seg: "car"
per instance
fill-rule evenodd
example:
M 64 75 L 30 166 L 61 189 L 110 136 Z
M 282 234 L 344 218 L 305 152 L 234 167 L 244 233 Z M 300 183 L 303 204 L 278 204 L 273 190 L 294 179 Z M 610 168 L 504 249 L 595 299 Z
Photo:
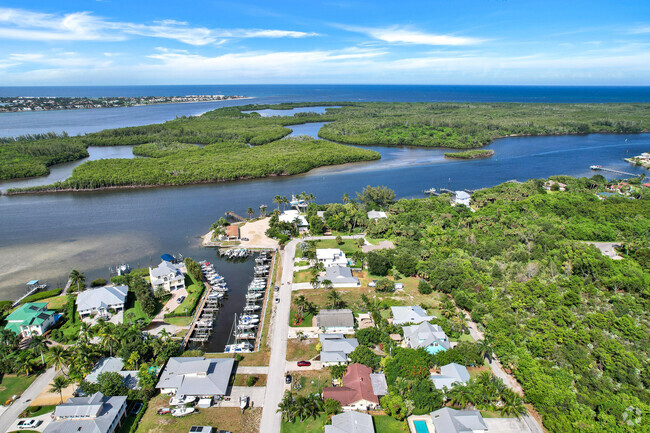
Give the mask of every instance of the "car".
M 280 298 L 275 298 L 275 302 L 276 304 L 280 302 Z
M 291 384 L 292 380 L 292 376 L 289 374 L 288 373 L 285 377 L 285 383 L 287 384 Z
M 298 367 L 306 367 L 311 366 L 311 362 L 303 360 L 302 361 L 298 361 L 297 364 Z
M 135 404 L 131 407 L 130 414 L 134 416 L 138 414 L 141 410 L 143 407 L 143 403 L 139 403 L 141 402 Z
M 279 286 L 276 285 L 274 288 L 275 291 L 279 291 Z
M 376 287 L 377 281 L 378 280 L 372 280 L 372 281 L 368 283 L 368 287 Z
M 186 296 L 179 296 L 181 297 L 177 298 L 177 303 L 179 303 L 179 304 L 183 302 L 186 298 Z
M 17 425 L 19 429 L 32 429 L 39 426 L 42 422 L 42 420 L 32 419 L 25 419 L 27 420 L 23 420 L 19 421 Z

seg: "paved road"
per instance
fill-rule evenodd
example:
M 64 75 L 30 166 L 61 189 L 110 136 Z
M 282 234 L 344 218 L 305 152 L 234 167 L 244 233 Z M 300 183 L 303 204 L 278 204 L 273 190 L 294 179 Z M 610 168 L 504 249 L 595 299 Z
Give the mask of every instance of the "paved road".
M 0 432 L 5 432 L 9 431 L 9 427 L 18 419 L 18 417 L 41 392 L 46 389 L 49 383 L 56 376 L 56 370 L 52 367 L 38 377 L 29 387 L 0 417 Z
M 294 239 L 287 244 L 282 254 L 282 277 L 278 296 L 280 300 L 279 304 L 274 305 L 274 312 L 272 318 L 271 353 L 267 379 L 267 383 L 261 422 L 262 431 L 275 432 L 281 432 L 281 415 L 275 412 L 281 400 L 285 386 L 284 381 L 286 353 L 291 297 L 291 286 L 293 275 L 293 261 L 297 244 L 302 240 Z

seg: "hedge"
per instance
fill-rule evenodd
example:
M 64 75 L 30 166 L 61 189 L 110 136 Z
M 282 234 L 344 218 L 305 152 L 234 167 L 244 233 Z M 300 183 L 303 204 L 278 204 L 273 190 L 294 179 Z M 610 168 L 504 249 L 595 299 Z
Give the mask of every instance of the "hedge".
M 36 293 L 27 297 L 20 302 L 22 303 L 34 302 L 36 301 L 60 295 L 62 291 L 61 287 L 60 288 L 54 289 L 42 292 Z

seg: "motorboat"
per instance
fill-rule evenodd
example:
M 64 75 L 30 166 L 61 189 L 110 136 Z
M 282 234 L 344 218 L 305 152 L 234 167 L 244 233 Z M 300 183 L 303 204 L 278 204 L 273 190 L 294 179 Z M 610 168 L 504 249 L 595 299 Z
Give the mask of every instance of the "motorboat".
M 251 332 L 243 332 L 235 334 L 235 338 L 238 339 L 243 339 L 245 340 L 250 339 L 255 339 L 255 333 Z
M 171 415 L 175 417 L 180 417 L 188 415 L 196 412 L 196 409 L 192 407 L 185 407 L 187 408 L 182 408 L 172 409 L 171 411 Z
M 245 296 L 247 300 L 252 300 L 261 299 L 263 295 L 260 293 L 249 293 L 245 295 Z
M 183 405 L 187 404 L 192 403 L 196 400 L 196 397 L 192 396 L 175 396 L 170 399 L 170 405 L 175 406 Z
M 259 323 L 259 318 L 253 317 L 242 316 L 239 323 L 242 324 L 255 324 Z
M 257 327 L 257 324 L 249 323 L 241 323 L 237 325 L 237 328 L 241 330 L 248 330 L 253 329 Z
M 248 305 L 244 307 L 244 311 L 256 311 L 261 309 L 261 306 L 259 305 Z
M 243 320 L 248 320 L 259 319 L 259 315 L 257 314 L 246 314 L 248 315 L 244 315 L 240 316 L 240 319 Z
M 241 342 L 234 344 L 226 345 L 224 352 L 227 353 L 244 353 L 251 352 L 254 348 L 252 344 L 247 342 Z

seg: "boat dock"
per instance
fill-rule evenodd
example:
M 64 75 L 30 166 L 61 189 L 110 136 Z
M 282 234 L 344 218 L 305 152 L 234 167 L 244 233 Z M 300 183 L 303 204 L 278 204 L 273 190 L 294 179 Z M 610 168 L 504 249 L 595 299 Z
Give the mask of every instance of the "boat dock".
M 240 221 L 245 222 L 247 221 L 247 219 L 238 215 L 233 211 L 228 211 L 224 214 L 228 217 L 232 217 L 230 218 L 236 219 Z
M 639 174 L 636 174 L 622 171 L 613 169 L 606 168 L 598 165 L 593 165 L 589 167 L 591 168 L 590 169 L 597 171 L 604 171 L 613 173 L 617 174 L 626 175 L 630 176 L 635 177 L 639 176 Z
M 210 299 L 209 296 L 213 289 L 207 281 L 202 281 L 206 288 L 205 292 L 197 308 L 187 333 L 185 336 L 181 345 L 181 349 L 184 350 L 189 342 L 206 342 L 213 331 L 213 327 L 211 321 L 215 318 L 219 308 L 219 301 L 214 299 Z M 209 321 L 210 325 L 207 325 L 207 321 Z

